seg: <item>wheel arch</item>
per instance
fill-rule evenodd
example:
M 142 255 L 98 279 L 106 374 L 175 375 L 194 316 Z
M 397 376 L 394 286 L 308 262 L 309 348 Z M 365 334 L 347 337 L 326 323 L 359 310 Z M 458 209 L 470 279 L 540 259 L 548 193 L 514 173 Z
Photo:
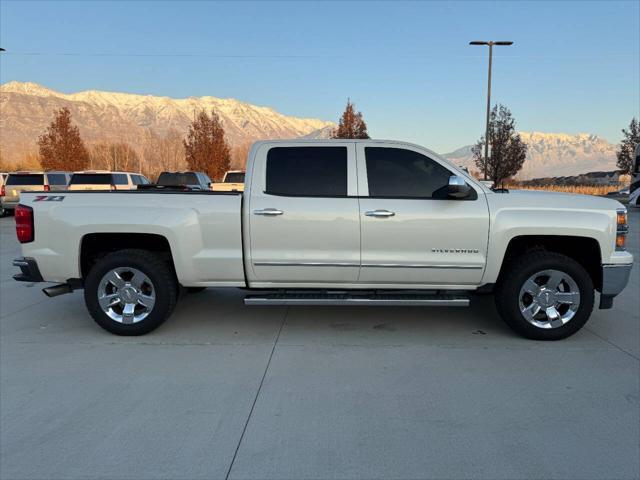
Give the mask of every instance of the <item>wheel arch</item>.
M 599 242 L 595 238 L 584 236 L 542 235 L 520 235 L 510 239 L 502 259 L 497 281 L 500 281 L 509 265 L 515 258 L 532 250 L 539 249 L 559 253 L 573 259 L 585 268 L 592 280 L 596 290 L 600 291 L 602 284 L 602 255 Z
M 160 255 L 171 267 L 175 274 L 176 270 L 169 240 L 164 236 L 159 234 L 143 233 L 133 233 L 102 232 L 86 234 L 82 237 L 80 245 L 80 256 L 79 260 L 81 277 L 84 279 L 93 265 L 101 258 L 109 253 L 126 249 L 140 249 L 149 251 Z

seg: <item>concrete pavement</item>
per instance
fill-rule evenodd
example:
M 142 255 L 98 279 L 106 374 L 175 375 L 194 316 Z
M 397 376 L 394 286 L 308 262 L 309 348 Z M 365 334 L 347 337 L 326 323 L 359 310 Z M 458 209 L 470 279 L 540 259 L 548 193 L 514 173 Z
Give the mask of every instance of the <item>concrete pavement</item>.
M 113 337 L 95 325 L 85 310 L 81 291 L 48 300 L 40 291 L 41 286 L 13 282 L 11 260 L 20 254 L 11 218 L 0 219 L 0 479 L 151 478 L 315 479 L 338 478 L 640 478 L 640 269 L 634 268 L 629 286 L 610 310 L 596 310 L 586 328 L 567 340 L 547 344 L 518 338 L 499 320 L 490 296 L 476 297 L 469 309 L 337 307 L 244 307 L 241 292 L 212 289 L 183 298 L 169 322 L 148 336 L 132 338 Z M 630 251 L 640 260 L 640 210 L 631 211 Z

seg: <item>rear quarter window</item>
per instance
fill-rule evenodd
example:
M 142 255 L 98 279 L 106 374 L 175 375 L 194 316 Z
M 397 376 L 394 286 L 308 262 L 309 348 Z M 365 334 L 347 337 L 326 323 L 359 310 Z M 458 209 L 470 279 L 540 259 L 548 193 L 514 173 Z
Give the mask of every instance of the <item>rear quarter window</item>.
M 71 179 L 70 185 L 86 184 L 87 185 L 111 185 L 111 174 L 74 174 Z
M 44 185 L 44 174 L 11 174 L 8 178 L 6 184 L 9 185 Z

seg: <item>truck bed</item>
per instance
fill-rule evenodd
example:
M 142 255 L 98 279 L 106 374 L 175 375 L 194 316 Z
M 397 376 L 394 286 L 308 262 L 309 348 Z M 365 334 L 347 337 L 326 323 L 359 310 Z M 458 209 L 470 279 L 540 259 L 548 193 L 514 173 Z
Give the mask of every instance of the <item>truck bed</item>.
M 36 255 L 42 276 L 49 281 L 64 281 L 81 277 L 82 241 L 89 235 L 111 234 L 134 235 L 138 234 L 163 236 L 169 242 L 178 279 L 185 284 L 207 286 L 245 286 L 242 250 L 241 221 L 242 194 L 238 192 L 133 190 L 129 191 L 82 191 L 64 192 L 54 195 L 49 192 L 30 192 L 22 194 L 20 204 L 34 207 L 35 240 L 23 246 L 25 256 Z

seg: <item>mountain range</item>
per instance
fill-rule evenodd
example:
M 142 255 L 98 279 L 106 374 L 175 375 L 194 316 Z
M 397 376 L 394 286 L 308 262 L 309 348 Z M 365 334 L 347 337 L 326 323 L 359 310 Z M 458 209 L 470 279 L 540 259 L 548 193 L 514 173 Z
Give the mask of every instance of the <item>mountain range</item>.
M 519 132 L 522 140 L 527 146 L 527 158 L 517 178 L 524 179 L 547 177 L 556 177 L 574 175 L 595 171 L 608 171 L 616 169 L 616 146 L 604 139 L 593 134 L 581 133 L 573 135 L 561 133 Z M 474 163 L 471 144 L 443 155 L 454 163 L 464 166 L 472 170 L 478 170 Z
M 11 81 L 0 86 L 0 148 L 4 159 L 15 161 L 36 150 L 36 139 L 46 128 L 52 119 L 54 111 L 65 106 L 69 108 L 84 140 L 88 143 L 101 141 L 126 142 L 135 148 L 150 131 L 161 136 L 173 129 L 184 134 L 196 111 L 215 109 L 221 120 L 231 146 L 240 146 L 259 139 L 312 138 L 327 138 L 335 126 L 335 122 L 284 115 L 268 107 L 254 105 L 234 99 L 223 99 L 210 96 L 179 99 L 165 97 L 98 91 L 92 90 L 69 94 L 61 93 L 34 83 Z M 526 162 L 518 177 L 522 179 L 541 177 L 573 175 L 590 171 L 615 170 L 615 146 L 596 135 L 583 133 L 572 135 L 561 133 L 519 132 L 529 148 Z M 444 155 L 453 162 L 477 170 L 473 163 L 471 144 Z

